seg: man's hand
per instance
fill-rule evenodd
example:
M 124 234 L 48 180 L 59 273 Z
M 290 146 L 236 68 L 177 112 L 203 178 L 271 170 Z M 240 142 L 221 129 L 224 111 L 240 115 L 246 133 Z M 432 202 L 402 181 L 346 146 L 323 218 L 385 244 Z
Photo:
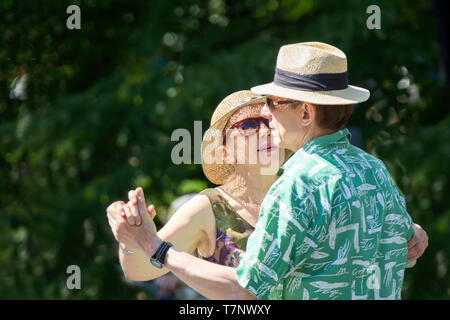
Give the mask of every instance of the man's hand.
M 421 227 L 420 225 L 414 224 L 413 225 L 414 232 L 407 244 L 408 250 L 407 261 L 412 263 L 406 267 L 411 268 L 416 264 L 416 260 L 423 254 L 425 250 L 428 246 L 428 237 L 425 231 Z
M 107 210 L 107 214 L 108 220 L 116 240 L 128 247 L 135 248 L 145 252 L 145 250 L 155 251 L 161 241 L 156 234 L 156 227 L 152 219 L 156 213 L 152 204 L 146 209 L 144 197 L 142 188 L 137 188 L 136 191 L 129 191 L 130 202 L 126 205 L 123 201 L 116 202 L 109 206 Z M 139 225 L 136 225 L 136 218 L 138 218 Z M 133 225 L 129 223 L 130 219 Z

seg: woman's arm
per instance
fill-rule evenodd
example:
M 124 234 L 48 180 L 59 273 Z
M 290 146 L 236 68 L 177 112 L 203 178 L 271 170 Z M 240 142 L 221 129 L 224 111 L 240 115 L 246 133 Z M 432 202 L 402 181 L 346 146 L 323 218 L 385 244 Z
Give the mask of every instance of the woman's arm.
M 202 195 L 197 195 L 178 210 L 174 214 L 164 227 L 159 230 L 158 236 L 165 241 L 169 241 L 182 251 L 192 254 L 196 248 L 201 247 L 203 251 L 210 252 L 215 239 L 215 221 L 211 206 L 207 197 Z M 121 244 L 122 249 L 135 252 L 130 255 L 125 255 L 119 249 L 119 260 L 126 279 L 134 281 L 145 281 L 157 278 L 169 272 L 167 268 L 159 269 L 151 264 L 148 257 L 141 251 L 131 247 Z M 107 210 L 109 216 L 119 215 L 124 206 L 120 203 L 114 203 Z M 138 188 L 136 192 L 136 196 L 141 199 L 135 205 L 141 205 L 145 208 L 145 202 L 142 189 Z M 121 226 L 110 222 L 113 233 Z
M 172 247 L 168 251 L 165 257 L 164 265 L 178 277 L 208 298 L 218 299 L 248 299 L 253 296 L 244 288 L 239 285 L 233 268 L 212 263 L 208 261 L 197 258 L 182 251 L 177 250 Z M 139 248 L 144 252 L 148 259 L 154 254 L 163 242 L 159 237 L 154 222 L 147 214 L 147 210 L 140 208 L 142 223 L 138 226 L 130 225 L 124 217 L 120 215 L 113 217 L 109 223 L 113 225 L 114 233 L 116 240 L 124 243 L 131 247 Z M 117 224 L 121 227 L 116 228 Z

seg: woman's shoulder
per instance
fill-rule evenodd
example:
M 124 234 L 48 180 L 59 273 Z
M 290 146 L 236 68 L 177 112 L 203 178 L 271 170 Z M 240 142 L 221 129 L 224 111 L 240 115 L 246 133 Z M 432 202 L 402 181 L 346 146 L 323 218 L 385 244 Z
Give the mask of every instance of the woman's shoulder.
M 184 219 L 188 219 L 192 221 L 196 221 L 202 224 L 214 221 L 214 215 L 213 210 L 210 199 L 207 195 L 203 194 L 203 191 L 194 196 L 181 207 L 175 214 L 180 215 L 184 217 Z
M 170 218 L 165 227 L 172 230 L 174 228 L 183 228 L 188 227 L 191 231 L 196 230 L 209 230 L 215 227 L 215 218 L 211 204 L 207 196 L 200 193 L 194 196 L 177 209 L 173 215 Z
M 206 196 L 209 200 L 211 202 L 215 201 L 218 195 L 220 195 L 219 191 L 215 188 L 207 188 L 203 190 L 198 194 L 201 195 Z
M 191 253 L 196 249 L 203 248 L 202 252 L 207 252 L 211 242 L 214 242 L 215 230 L 215 220 L 209 200 L 205 195 L 197 194 L 187 201 L 176 210 L 164 226 L 158 232 L 159 236 L 166 241 L 170 241 L 181 250 Z
M 188 201 L 180 208 L 185 214 L 190 215 L 195 215 L 212 214 L 212 207 L 210 199 L 207 195 L 202 192 L 206 190 L 203 190 L 203 191 L 199 193 L 193 197 Z

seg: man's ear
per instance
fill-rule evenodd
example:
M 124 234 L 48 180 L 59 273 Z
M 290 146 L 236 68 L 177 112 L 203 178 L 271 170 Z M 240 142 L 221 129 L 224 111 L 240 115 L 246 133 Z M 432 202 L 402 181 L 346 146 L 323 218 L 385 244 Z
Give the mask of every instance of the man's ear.
M 316 106 L 312 104 L 307 102 L 303 102 L 300 108 L 300 119 L 301 123 L 303 126 L 307 126 L 311 125 L 314 121 L 316 117 Z

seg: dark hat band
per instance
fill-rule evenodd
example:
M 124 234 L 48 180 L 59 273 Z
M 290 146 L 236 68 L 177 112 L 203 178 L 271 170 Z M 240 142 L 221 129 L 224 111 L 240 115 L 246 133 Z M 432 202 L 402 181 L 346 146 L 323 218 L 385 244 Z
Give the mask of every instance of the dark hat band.
M 319 91 L 340 90 L 348 88 L 348 75 L 347 71 L 342 73 L 324 73 L 305 75 L 301 75 L 287 71 L 276 68 L 275 70 L 274 83 L 282 87 L 294 89 L 298 89 L 306 91 Z

